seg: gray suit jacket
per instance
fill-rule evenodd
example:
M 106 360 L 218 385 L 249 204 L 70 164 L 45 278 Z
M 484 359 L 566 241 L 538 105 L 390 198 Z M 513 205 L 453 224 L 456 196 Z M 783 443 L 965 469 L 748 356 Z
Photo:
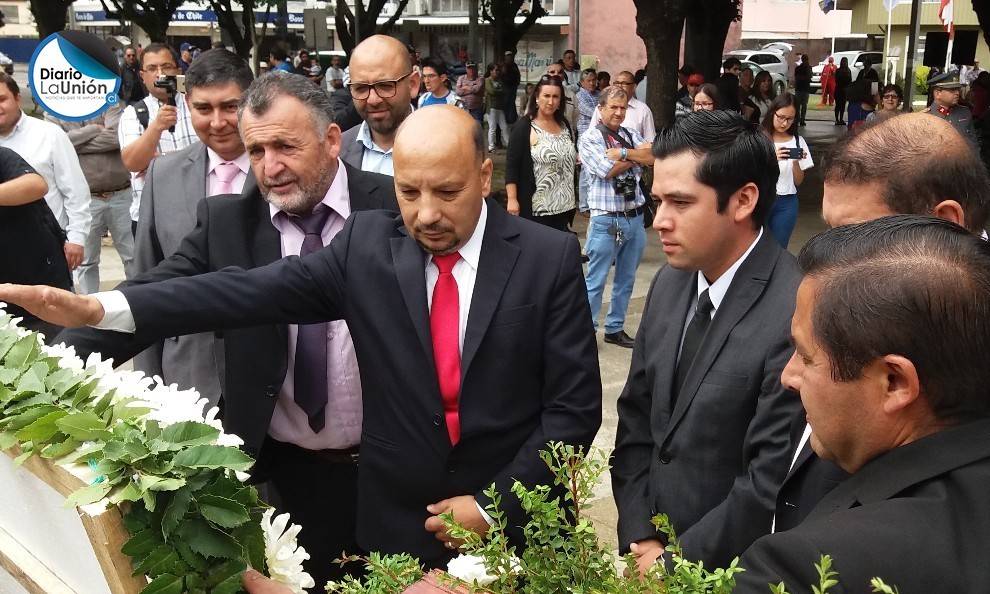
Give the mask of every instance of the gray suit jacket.
M 724 567 L 760 536 L 769 533 L 777 490 L 787 471 L 792 450 L 789 433 L 794 417 L 803 413 L 798 396 L 782 387 L 779 375 L 791 355 L 789 327 L 800 277 L 792 256 L 781 248 L 767 230 L 737 271 L 688 372 L 681 394 L 675 400 L 671 394 L 680 344 L 689 308 L 696 299 L 696 273 L 663 267 L 652 283 L 637 336 L 627 383 L 617 403 L 619 421 L 612 463 L 613 490 L 619 514 L 618 531 L 620 550 L 627 551 L 630 543 L 647 537 L 667 541 L 649 522 L 656 513 L 665 512 L 677 532 L 686 558 L 703 561 L 707 567 Z
M 207 194 L 207 181 L 208 154 L 205 144 L 199 142 L 174 153 L 154 159 L 148 168 L 135 239 L 135 267 L 137 273 L 143 273 L 154 268 L 177 250 L 183 238 L 195 228 L 197 217 L 197 205 Z M 166 384 L 176 383 L 180 389 L 194 388 L 214 406 L 218 403 L 222 391 L 221 380 L 224 370 L 222 341 L 212 333 L 169 338 L 154 345 L 134 358 L 134 367 L 150 375 L 160 375 Z M 243 192 L 250 192 L 256 185 L 253 173 L 249 169 Z

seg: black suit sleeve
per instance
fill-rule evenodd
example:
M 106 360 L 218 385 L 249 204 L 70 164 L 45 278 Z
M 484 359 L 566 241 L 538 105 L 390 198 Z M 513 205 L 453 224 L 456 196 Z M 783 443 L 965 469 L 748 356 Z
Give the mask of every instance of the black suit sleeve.
M 542 413 L 540 423 L 519 450 L 514 459 L 494 476 L 495 490 L 504 497 L 511 492 L 514 479 L 530 487 L 540 484 L 549 484 L 553 480 L 544 464 L 535 453 L 546 448 L 547 442 L 556 441 L 582 447 L 587 452 L 600 426 L 602 417 L 602 393 L 597 351 L 581 265 L 578 241 L 572 234 L 565 234 L 557 252 L 552 298 L 547 310 L 548 320 L 541 334 L 545 364 Z M 503 505 L 509 527 L 523 526 L 528 519 L 519 505 Z M 491 501 L 480 492 L 475 498 L 484 509 Z
M 800 535 L 790 532 L 772 534 L 762 538 L 753 544 L 740 559 L 739 565 L 746 570 L 736 576 L 736 587 L 732 590 L 733 594 L 767 594 L 770 584 L 776 585 L 783 582 L 789 592 L 802 593 L 811 591 L 811 587 L 819 585 L 819 576 L 815 567 L 824 553 L 814 542 Z M 831 594 L 839 594 L 849 591 L 866 592 L 869 584 L 863 584 L 855 590 L 847 590 L 843 584 L 841 571 L 838 577 L 839 583 L 828 590 Z

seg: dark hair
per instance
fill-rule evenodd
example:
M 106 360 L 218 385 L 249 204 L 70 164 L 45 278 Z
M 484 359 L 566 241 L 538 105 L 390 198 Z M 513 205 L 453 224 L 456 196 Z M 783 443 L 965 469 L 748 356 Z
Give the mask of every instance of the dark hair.
M 755 183 L 760 193 L 752 214 L 753 226 L 757 229 L 761 226 L 776 196 L 775 186 L 780 171 L 772 142 L 757 126 L 737 112 L 717 110 L 692 113 L 677 119 L 672 127 L 667 128 L 660 133 L 653 144 L 653 156 L 662 159 L 688 151 L 702 159 L 694 173 L 699 182 L 712 188 L 717 194 L 717 213 L 725 213 L 730 196 L 748 183 Z
M 723 70 L 727 71 L 736 66 L 741 67 L 742 64 L 739 58 L 733 56 L 729 56 L 723 63 Z
M 264 115 L 279 97 L 288 96 L 293 97 L 303 104 L 312 117 L 318 138 L 324 139 L 327 129 L 334 121 L 332 105 L 328 94 L 305 77 L 279 70 L 268 72 L 254 80 L 242 96 L 238 111 L 238 121 L 240 122 L 245 110 L 257 115 Z
M 139 56 L 140 68 L 144 70 L 144 57 L 150 54 L 155 54 L 164 51 L 168 52 L 177 66 L 180 61 L 179 55 L 174 48 L 165 44 L 156 42 L 148 45 Z
M 447 75 L 448 71 L 446 63 L 442 60 L 431 56 L 426 58 L 421 61 L 421 69 L 425 70 L 427 67 L 431 68 L 439 75 Z
M 242 92 L 249 87 L 254 78 L 250 68 L 244 60 L 232 52 L 226 49 L 218 48 L 203 52 L 189 67 L 186 74 L 186 91 L 202 86 L 221 85 L 235 83 Z
M 832 379 L 843 383 L 858 379 L 867 365 L 891 353 L 910 359 L 917 371 L 922 394 L 937 419 L 957 422 L 990 415 L 990 399 L 986 395 L 987 355 L 990 350 L 990 244 L 949 221 L 914 215 L 897 215 L 833 229 L 813 237 L 801 250 L 797 263 L 804 273 L 819 282 L 811 314 L 813 338 L 830 359 Z
M 285 61 L 289 58 L 286 50 L 280 47 L 276 46 L 270 50 L 270 55 L 276 60 L 281 61 Z
M 797 105 L 794 95 L 789 92 L 784 92 L 774 98 L 770 105 L 768 110 L 761 123 L 763 129 L 772 139 L 774 132 L 774 120 L 776 112 L 786 107 L 793 107 L 797 110 Z M 797 136 L 797 121 L 796 118 L 786 132 L 793 136 Z
M 8 89 L 15 98 L 20 94 L 19 86 L 15 79 L 10 75 L 3 71 L 0 71 L 0 84 L 6 85 Z
M 611 80 L 611 76 L 609 72 L 602 70 L 604 71 L 599 71 L 597 74 L 597 80 L 599 81 L 606 80 L 610 81 Z
M 957 201 L 964 210 L 966 227 L 973 233 L 982 232 L 990 214 L 990 176 L 978 155 L 948 122 L 937 118 L 933 120 L 925 113 L 899 115 L 884 119 L 841 141 L 824 158 L 823 176 L 826 184 L 862 185 L 875 184 L 880 189 L 882 202 L 894 213 L 928 215 L 940 201 L 951 199 Z
M 763 70 L 756 74 L 753 85 L 749 94 L 754 98 L 760 100 L 768 99 L 772 101 L 776 98 L 776 93 L 774 88 L 772 76 L 768 71 Z M 767 97 L 762 95 L 761 94 L 760 89 L 761 83 L 765 80 L 770 83 Z
M 844 57 L 840 59 L 840 64 L 839 68 L 847 68 L 848 70 L 848 57 Z
M 645 69 L 638 69 L 634 74 L 634 82 L 639 85 L 646 77 L 647 73 Z
M 722 109 L 722 98 L 717 86 L 711 83 L 705 83 L 700 86 L 696 94 L 703 94 L 711 98 L 715 105 L 715 109 Z
M 542 88 L 546 86 L 556 86 L 560 91 L 560 101 L 557 108 L 554 113 L 554 120 L 563 127 L 566 128 L 573 139 L 573 134 L 570 128 L 570 125 L 565 115 L 566 100 L 564 94 L 563 81 L 556 77 L 552 76 L 543 76 L 536 84 L 527 102 L 526 115 L 532 121 L 537 116 L 537 98 Z
M 562 55 L 565 56 L 568 54 L 571 54 L 576 56 L 576 52 L 572 49 L 568 49 L 564 51 Z
M 899 101 L 903 100 L 904 95 L 904 91 L 899 85 L 891 83 L 884 86 L 881 90 L 880 94 L 881 98 L 887 93 L 891 91 L 895 92 L 898 97 Z

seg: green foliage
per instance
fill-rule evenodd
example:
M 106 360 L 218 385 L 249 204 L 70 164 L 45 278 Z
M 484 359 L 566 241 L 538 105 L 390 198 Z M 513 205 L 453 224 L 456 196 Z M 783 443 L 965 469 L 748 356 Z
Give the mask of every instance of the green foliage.
M 914 72 L 915 94 L 928 96 L 928 79 L 931 69 L 927 66 L 916 66 Z M 906 95 L 910 95 L 905 88 Z
M 131 536 L 121 551 L 131 557 L 134 575 L 146 575 L 152 580 L 141 594 L 231 594 L 241 591 L 240 575 L 249 565 L 263 571 L 266 566 L 261 518 L 266 508 L 253 487 L 246 487 L 233 472 L 248 469 L 253 461 L 238 449 L 216 444 L 220 431 L 204 422 L 180 422 L 161 428 L 157 422 L 144 419 L 149 410 L 100 386 L 96 371 L 61 368 L 59 359 L 42 353 L 35 335 L 21 337 L 8 325 L 9 316 L 0 315 L 0 449 L 18 445 L 24 453 L 14 461 L 18 464 L 35 455 L 89 466 L 96 475 L 92 483 L 72 493 L 64 502 L 65 507 L 83 506 L 106 500 L 111 504 L 127 504 L 124 522 Z

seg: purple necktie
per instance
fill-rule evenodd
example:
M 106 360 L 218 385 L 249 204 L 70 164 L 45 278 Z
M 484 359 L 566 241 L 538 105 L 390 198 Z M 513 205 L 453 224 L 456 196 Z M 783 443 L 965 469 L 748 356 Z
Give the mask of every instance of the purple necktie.
M 219 183 L 216 186 L 215 194 L 218 195 L 235 193 L 233 186 L 233 181 L 240 170 L 236 164 L 231 162 L 225 162 L 217 164 L 215 171 Z
M 327 340 L 328 323 L 298 324 L 294 371 L 294 402 L 308 415 L 309 425 L 315 433 L 319 433 L 325 426 L 325 411 L 328 395 L 328 381 L 327 372 L 328 350 Z M 322 232 L 332 211 L 329 207 L 319 204 L 312 214 L 304 216 L 290 216 L 289 220 L 305 234 L 299 256 L 305 256 L 323 248 Z

